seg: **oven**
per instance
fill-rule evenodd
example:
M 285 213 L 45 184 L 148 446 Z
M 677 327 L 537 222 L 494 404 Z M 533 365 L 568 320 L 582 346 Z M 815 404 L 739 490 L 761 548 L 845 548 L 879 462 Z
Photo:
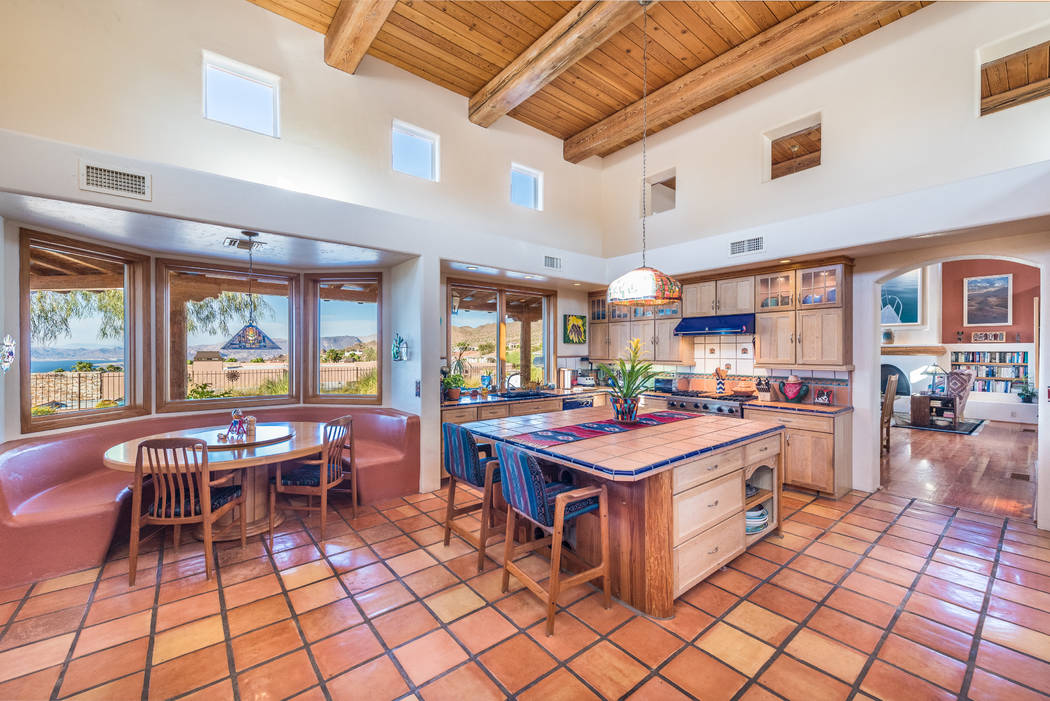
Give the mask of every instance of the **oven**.
M 569 398 L 563 399 L 562 406 L 562 410 L 566 410 L 584 408 L 589 408 L 594 406 L 594 396 L 587 396 L 589 397 Z

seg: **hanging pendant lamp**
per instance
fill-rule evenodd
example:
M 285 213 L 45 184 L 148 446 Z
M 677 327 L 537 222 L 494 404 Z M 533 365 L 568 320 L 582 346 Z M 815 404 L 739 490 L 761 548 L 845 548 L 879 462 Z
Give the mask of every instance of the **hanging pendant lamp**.
M 647 58 L 648 46 L 647 23 L 647 10 L 650 0 L 639 0 L 643 7 L 643 95 L 642 100 L 643 114 L 642 157 L 642 216 L 641 220 L 642 234 L 642 266 L 622 275 L 611 283 L 607 290 L 607 303 L 612 305 L 635 306 L 661 306 L 680 301 L 682 297 L 681 284 L 671 277 L 658 270 L 646 265 L 646 221 L 649 213 L 646 201 L 647 154 L 646 149 L 647 125 Z
M 222 350 L 280 350 L 280 346 L 275 342 L 256 324 L 255 313 L 255 300 L 252 293 L 253 271 L 253 251 L 256 244 L 254 238 L 259 233 L 250 231 L 242 231 L 244 235 L 248 237 L 249 265 L 248 295 L 249 299 L 249 319 L 247 324 L 242 328 L 221 347 Z

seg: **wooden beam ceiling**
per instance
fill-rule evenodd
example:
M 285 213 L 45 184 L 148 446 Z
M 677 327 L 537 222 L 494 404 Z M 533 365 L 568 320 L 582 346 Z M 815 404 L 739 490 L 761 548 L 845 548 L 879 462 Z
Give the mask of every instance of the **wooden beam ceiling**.
M 981 115 L 988 114 L 1036 99 L 1050 95 L 1050 41 L 1039 44 L 998 59 L 984 63 L 981 68 Z
M 582 0 L 474 95 L 470 99 L 468 109 L 469 119 L 474 123 L 486 127 L 533 95 L 572 65 L 604 43 L 643 12 L 641 5 L 635 2 L 615 2 L 596 0 Z
M 324 59 L 327 64 L 352 74 L 354 73 L 396 4 L 397 0 L 341 0 L 334 16 L 325 33 L 324 50 Z
M 469 98 L 468 117 L 477 124 L 492 125 L 503 113 L 565 141 L 565 157 L 575 162 L 590 155 L 605 156 L 639 139 L 643 32 L 639 6 L 630 0 L 344 0 L 248 0 L 326 35 L 326 48 L 341 33 L 356 33 L 369 39 L 347 39 L 355 49 L 347 65 L 356 68 L 362 51 Z M 659 101 L 656 112 L 650 111 L 649 134 L 655 133 L 891 23 L 930 3 L 926 0 L 907 2 L 814 2 L 810 0 L 662 0 L 648 9 L 650 94 Z M 347 16 L 363 11 L 355 6 L 375 8 L 365 28 Z M 374 27 L 385 11 L 385 23 Z
M 840 36 L 878 19 L 880 15 L 903 8 L 908 2 L 857 2 L 843 1 L 816 3 L 673 81 L 649 95 L 647 105 L 649 123 L 658 125 L 729 91 L 737 90 L 774 68 L 805 58 L 807 54 Z M 643 101 L 639 100 L 565 141 L 563 152 L 566 160 L 577 163 L 592 155 L 607 155 L 639 137 L 642 131 L 643 119 Z

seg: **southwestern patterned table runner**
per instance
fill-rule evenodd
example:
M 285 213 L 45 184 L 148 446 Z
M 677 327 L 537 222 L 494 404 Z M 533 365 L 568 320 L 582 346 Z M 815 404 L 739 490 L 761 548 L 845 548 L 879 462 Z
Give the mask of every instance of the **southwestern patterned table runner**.
M 692 418 L 698 418 L 699 414 L 671 411 L 659 411 L 638 416 L 637 421 L 632 423 L 624 423 L 611 419 L 531 432 L 512 436 L 508 439 L 541 448 L 573 442 L 604 435 L 617 434 L 645 427 L 675 422 Z

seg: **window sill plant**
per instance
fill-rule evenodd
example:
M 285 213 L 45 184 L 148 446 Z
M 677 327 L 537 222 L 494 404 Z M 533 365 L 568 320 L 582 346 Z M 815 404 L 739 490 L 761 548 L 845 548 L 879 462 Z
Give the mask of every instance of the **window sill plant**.
M 446 399 L 450 401 L 459 401 L 461 394 L 461 389 L 465 383 L 463 376 L 459 374 L 450 374 L 442 377 L 442 387 L 444 391 Z
M 632 339 L 627 346 L 627 357 L 619 360 L 616 368 L 602 365 L 601 368 L 610 378 L 612 390 L 611 398 L 616 420 L 625 423 L 634 423 L 637 419 L 637 412 L 640 396 L 646 389 L 649 382 L 658 374 L 649 362 L 643 360 L 640 339 Z

